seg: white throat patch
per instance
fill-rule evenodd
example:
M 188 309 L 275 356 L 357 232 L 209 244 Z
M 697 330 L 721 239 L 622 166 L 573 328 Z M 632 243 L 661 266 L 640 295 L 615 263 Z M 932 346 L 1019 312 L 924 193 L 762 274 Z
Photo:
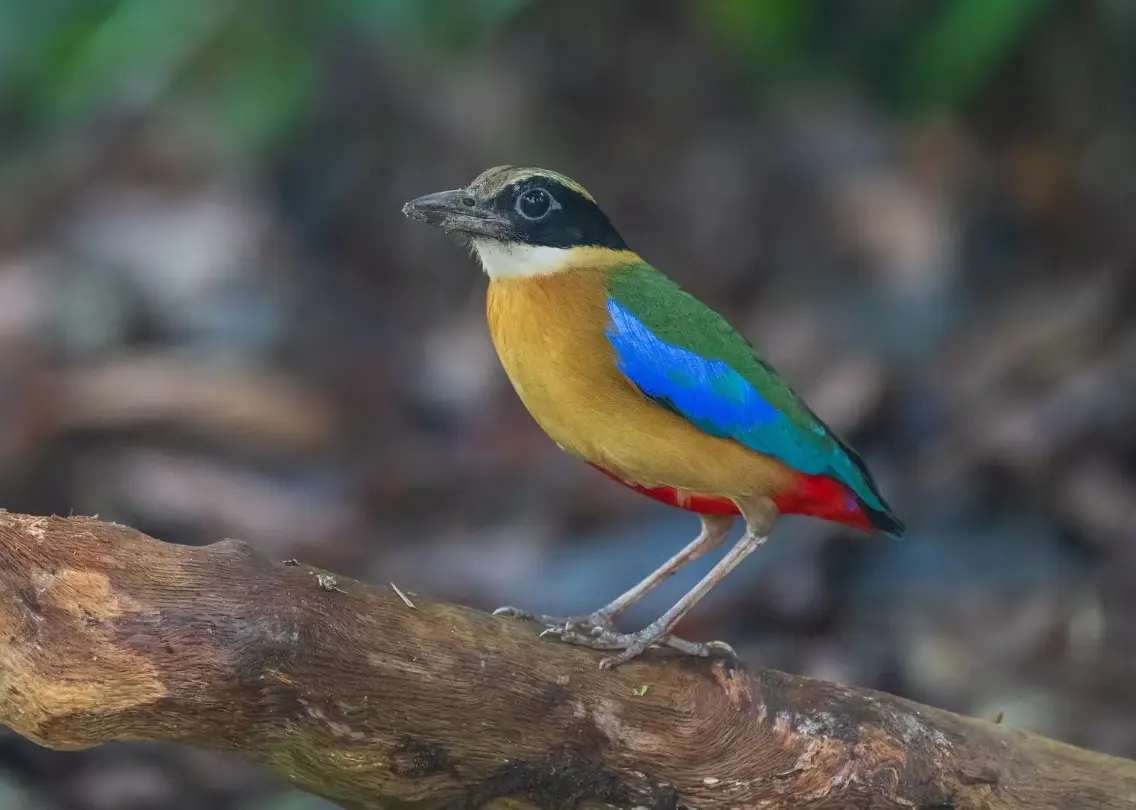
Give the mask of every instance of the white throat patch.
M 571 249 L 503 242 L 489 239 L 474 239 L 473 249 L 485 272 L 492 278 L 513 278 L 551 274 L 567 268 L 571 261 L 572 253 Z

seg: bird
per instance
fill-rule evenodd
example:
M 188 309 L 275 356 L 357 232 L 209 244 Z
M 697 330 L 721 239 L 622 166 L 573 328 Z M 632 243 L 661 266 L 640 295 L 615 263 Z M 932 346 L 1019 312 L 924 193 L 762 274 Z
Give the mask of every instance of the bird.
M 565 641 L 615 653 L 600 661 L 605 670 L 627 663 L 652 647 L 669 647 L 700 658 L 734 654 L 725 642 L 694 643 L 674 636 L 673 627 L 723 578 L 768 538 L 781 514 L 800 514 L 900 538 L 906 528 L 884 499 L 860 456 L 819 418 L 729 322 L 631 249 L 587 189 L 564 174 L 536 167 L 498 166 L 484 171 L 465 187 L 424 195 L 403 205 L 405 216 L 438 227 L 469 247 L 488 277 L 486 316 L 495 351 L 517 395 L 536 422 L 560 447 L 620 483 L 652 499 L 698 514 L 702 525 L 696 538 L 629 590 L 590 615 L 567 617 L 546 616 L 512 607 L 499 608 L 495 613 L 543 622 L 544 632 Z M 694 587 L 658 618 L 635 633 L 618 632 L 615 621 L 633 604 L 692 560 L 722 545 L 739 515 L 744 522 L 744 534 Z

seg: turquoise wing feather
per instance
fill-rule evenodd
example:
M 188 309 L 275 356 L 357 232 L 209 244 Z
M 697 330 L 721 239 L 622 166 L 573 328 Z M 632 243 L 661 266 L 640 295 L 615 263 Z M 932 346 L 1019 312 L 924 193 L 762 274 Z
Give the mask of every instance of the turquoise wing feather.
M 771 455 L 801 473 L 833 476 L 849 487 L 869 509 L 890 515 L 861 459 L 825 425 L 756 353 L 750 344 L 731 327 L 726 320 L 646 263 L 617 269 L 610 282 L 607 306 L 610 319 L 607 335 L 615 351 L 618 367 L 646 396 L 677 413 L 708 434 L 734 440 L 758 452 Z

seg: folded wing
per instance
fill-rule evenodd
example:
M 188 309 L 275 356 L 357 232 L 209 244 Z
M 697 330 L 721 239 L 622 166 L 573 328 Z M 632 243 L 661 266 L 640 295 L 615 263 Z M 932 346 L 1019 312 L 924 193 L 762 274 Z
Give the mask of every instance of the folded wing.
M 846 485 L 868 510 L 877 513 L 883 529 L 897 532 L 903 529 L 879 494 L 861 458 L 829 429 L 723 318 L 646 264 L 620 269 L 612 279 L 607 307 L 610 320 L 607 332 L 620 370 L 644 395 L 679 414 L 708 434 L 734 440 L 753 450 L 774 457 L 803 474 L 831 476 Z

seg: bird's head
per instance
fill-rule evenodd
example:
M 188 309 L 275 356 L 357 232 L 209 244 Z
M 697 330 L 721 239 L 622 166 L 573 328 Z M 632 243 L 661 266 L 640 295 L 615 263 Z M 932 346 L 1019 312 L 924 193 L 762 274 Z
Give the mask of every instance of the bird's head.
M 502 166 L 485 171 L 464 188 L 433 193 L 408 202 L 402 209 L 407 216 L 435 226 L 469 241 L 487 273 L 494 278 L 540 275 L 558 271 L 577 262 L 580 249 L 598 249 L 602 251 L 627 251 L 625 243 L 592 197 L 583 187 L 564 175 L 545 169 Z

